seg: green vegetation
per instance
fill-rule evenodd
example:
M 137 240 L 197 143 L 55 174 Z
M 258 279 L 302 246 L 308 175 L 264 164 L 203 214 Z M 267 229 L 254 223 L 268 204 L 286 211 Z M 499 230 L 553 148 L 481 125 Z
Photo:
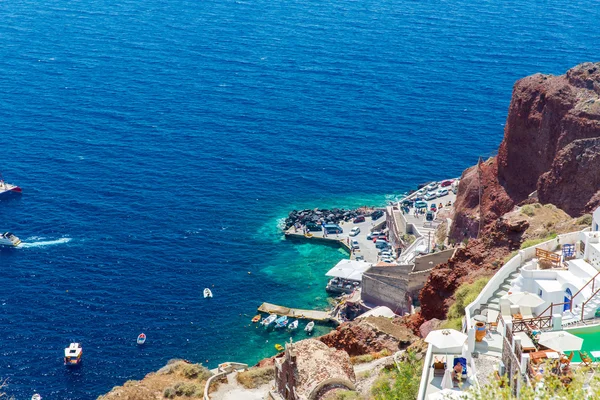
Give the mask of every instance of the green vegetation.
M 261 368 L 252 368 L 246 371 L 241 372 L 237 374 L 237 381 L 247 389 L 252 389 L 260 386 L 264 384 L 268 383 L 275 378 L 275 371 L 274 367 L 265 367 Z
M 519 250 L 514 250 L 508 255 L 504 258 L 503 263 L 504 264 L 505 264 L 518 254 Z
M 584 215 L 583 215 L 576 220 L 576 223 L 579 225 L 591 225 L 593 221 L 592 216 L 591 214 L 586 214 Z
M 205 367 L 200 364 L 186 364 L 181 368 L 181 372 L 184 377 L 190 379 L 197 379 L 201 381 L 205 381 L 212 375 L 210 371 Z
M 363 355 L 351 357 L 351 363 L 355 365 L 356 364 L 360 364 L 370 362 L 374 360 L 389 356 L 391 355 L 391 353 L 388 349 L 384 349 L 379 352 L 371 353 Z
M 525 249 L 530 247 L 535 246 L 546 241 L 553 239 L 557 237 L 557 235 L 554 231 L 547 236 L 543 238 L 535 239 L 530 239 L 523 242 L 520 247 L 521 249 Z
M 346 390 L 338 390 L 324 397 L 323 400 L 357 400 L 361 399 L 361 397 L 359 393 L 354 391 Z
M 414 399 L 417 397 L 423 365 L 423 361 L 417 359 L 416 354 L 410 351 L 406 353 L 408 361 L 399 363 L 397 368 L 384 371 L 377 379 L 374 383 L 371 392 L 374 400 L 405 400 Z
M 414 235 L 410 234 L 404 234 L 403 236 L 402 234 L 401 240 L 405 242 L 408 246 L 412 244 L 416 239 L 416 238 Z
M 474 301 L 486 285 L 490 278 L 481 278 L 471 283 L 466 283 L 461 285 L 456 291 L 454 295 L 456 301 L 450 307 L 447 314 L 447 319 L 442 326 L 442 328 L 451 328 L 460 330 L 462 326 L 462 318 L 465 314 L 464 310 L 466 306 Z
M 534 208 L 530 205 L 526 205 L 521 208 L 521 213 L 528 216 L 532 217 L 535 213 Z

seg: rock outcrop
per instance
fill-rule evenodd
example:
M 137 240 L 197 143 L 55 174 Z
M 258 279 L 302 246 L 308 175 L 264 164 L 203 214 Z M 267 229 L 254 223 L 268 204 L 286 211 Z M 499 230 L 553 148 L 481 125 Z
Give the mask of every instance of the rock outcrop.
M 590 156 L 594 149 L 584 155 L 581 150 L 588 143 L 595 146 L 593 142 L 576 142 L 581 139 L 592 139 L 600 137 L 600 63 L 584 63 L 569 70 L 565 75 L 557 76 L 537 74 L 521 79 L 515 84 L 506 124 L 504 138 L 498 153 L 498 179 L 515 203 L 524 200 L 532 192 L 539 189 L 539 200 L 544 203 L 552 203 L 575 217 L 586 211 L 589 202 L 596 194 L 598 187 L 597 183 L 590 179 L 598 175 L 599 159 Z M 572 172 L 577 172 L 579 181 L 588 182 L 590 187 L 585 190 L 568 190 L 575 186 L 569 180 L 576 180 Z

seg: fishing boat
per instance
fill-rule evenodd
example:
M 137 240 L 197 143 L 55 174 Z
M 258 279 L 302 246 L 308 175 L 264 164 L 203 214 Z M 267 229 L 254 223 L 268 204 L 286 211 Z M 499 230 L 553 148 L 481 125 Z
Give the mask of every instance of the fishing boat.
M 288 327 L 289 330 L 294 330 L 298 328 L 298 324 L 299 324 L 298 320 L 295 320 L 289 324 Z
M 141 333 L 137 338 L 137 344 L 139 345 L 143 345 L 145 343 L 146 339 L 146 335 L 143 333 Z
M 279 344 L 275 344 L 275 346 L 273 346 L 277 349 L 275 350 L 282 351 L 284 350 L 284 347 L 283 346 Z
M 33 395 L 31 399 L 32 400 L 40 400 L 42 399 L 41 395 L 36 393 L 36 394 Z
M 4 181 L 1 175 L 0 176 L 0 195 L 10 192 L 17 193 L 22 193 L 22 189 L 18 186 L 6 183 Z
M 13 234 L 10 232 L 5 232 L 7 233 L 0 234 L 0 246 L 7 246 L 16 247 L 20 245 L 21 244 L 21 240 Z
M 209 288 L 205 288 L 203 292 L 204 299 L 205 298 L 212 298 L 213 296 L 212 292 Z
M 287 316 L 282 316 L 275 320 L 276 328 L 280 328 L 285 327 L 288 323 L 289 322 Z
M 252 318 L 252 322 L 255 323 L 259 322 L 261 319 L 261 315 L 259 315 L 261 314 L 257 315 Z
M 311 333 L 312 332 L 315 325 L 314 321 L 310 321 L 306 326 L 304 330 L 309 333 Z
M 261 321 L 261 324 L 267 327 L 277 319 L 277 315 L 276 314 L 272 314 L 270 315 Z
M 69 347 L 65 348 L 64 353 L 65 354 L 64 361 L 65 366 L 76 366 L 82 363 L 82 346 L 78 343 L 70 343 Z

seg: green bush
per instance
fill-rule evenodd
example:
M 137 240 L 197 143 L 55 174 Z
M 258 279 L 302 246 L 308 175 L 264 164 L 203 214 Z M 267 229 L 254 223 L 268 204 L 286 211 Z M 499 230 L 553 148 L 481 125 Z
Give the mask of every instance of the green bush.
M 186 364 L 181 368 L 181 372 L 183 376 L 189 379 L 195 379 L 197 378 L 201 381 L 208 379 L 212 375 L 210 371 L 205 367 L 200 364 Z
M 264 367 L 258 368 L 252 368 L 242 372 L 238 373 L 236 378 L 238 382 L 248 389 L 252 389 L 260 386 L 264 384 L 268 383 L 275 378 L 275 367 Z
M 519 250 L 515 250 L 512 252 L 504 258 L 503 263 L 504 264 L 505 264 L 518 254 Z
M 198 393 L 200 393 L 200 386 L 202 386 L 191 382 L 178 382 L 178 383 L 174 385 L 174 388 L 177 396 L 184 396 L 189 397 L 193 396 Z
M 442 323 L 439 328 L 440 329 L 454 329 L 460 331 L 462 330 L 462 317 L 458 317 L 454 318 L 450 318 L 442 322 Z
M 167 387 L 163 392 L 163 397 L 164 397 L 168 399 L 174 399 L 177 394 L 175 388 L 171 387 Z
M 456 301 L 450 307 L 447 314 L 447 318 L 450 320 L 457 319 L 461 320 L 465 313 L 464 308 L 474 301 L 486 285 L 490 278 L 480 278 L 474 282 L 462 284 L 456 291 L 454 295 Z
M 384 371 L 374 383 L 371 390 L 374 400 L 405 400 L 414 399 L 417 397 L 423 365 L 423 360 L 417 360 L 415 353 L 411 352 L 407 352 L 408 361 L 399 363 L 398 367 L 388 371 Z
M 576 220 L 576 223 L 579 225 L 591 225 L 593 221 L 592 215 L 590 214 L 586 214 L 584 215 L 583 215 Z
M 526 205 L 521 208 L 521 213 L 528 216 L 532 217 L 535 213 L 534 209 L 533 207 L 529 205 Z

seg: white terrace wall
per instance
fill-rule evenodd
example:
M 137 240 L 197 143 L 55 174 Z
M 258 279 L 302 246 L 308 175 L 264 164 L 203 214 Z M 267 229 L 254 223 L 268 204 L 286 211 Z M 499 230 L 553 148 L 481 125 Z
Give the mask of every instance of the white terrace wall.
M 466 329 L 472 328 L 472 317 L 481 311 L 481 306 L 487 303 L 494 293 L 502 284 L 506 278 L 520 267 L 525 262 L 535 257 L 536 248 L 540 248 L 549 251 L 554 251 L 559 245 L 566 244 L 574 244 L 579 238 L 579 231 L 560 235 L 556 238 L 542 243 L 538 245 L 521 250 L 497 271 L 474 301 L 465 308 Z

